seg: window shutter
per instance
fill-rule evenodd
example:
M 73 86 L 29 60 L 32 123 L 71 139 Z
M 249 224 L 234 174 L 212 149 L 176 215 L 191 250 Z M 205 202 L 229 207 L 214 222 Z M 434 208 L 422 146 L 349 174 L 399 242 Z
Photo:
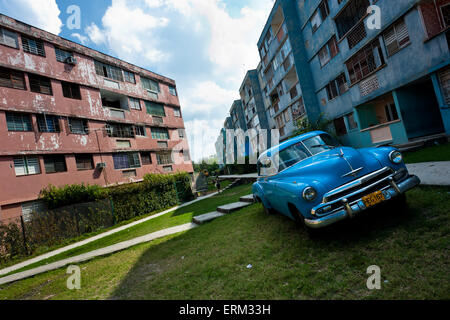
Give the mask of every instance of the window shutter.
M 9 31 L 5 29 L 0 29 L 0 42 L 5 45 L 16 48 L 18 48 L 17 34 L 13 32 Z
M 399 48 L 397 41 L 397 39 L 394 26 L 392 28 L 388 30 L 384 36 L 386 48 L 389 56 L 390 56 L 397 52 Z
M 407 27 L 405 22 L 403 20 L 399 22 L 395 27 L 397 35 L 397 39 L 400 47 L 402 47 L 410 41 Z
M 16 176 L 22 176 L 27 174 L 24 157 L 16 157 L 14 158 L 14 162 L 15 172 Z

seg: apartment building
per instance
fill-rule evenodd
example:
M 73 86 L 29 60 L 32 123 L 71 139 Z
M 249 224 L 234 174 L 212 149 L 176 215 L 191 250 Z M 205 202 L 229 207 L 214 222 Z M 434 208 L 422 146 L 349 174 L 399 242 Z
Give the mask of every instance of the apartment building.
M 106 186 L 141 181 L 145 174 L 184 171 L 192 173 L 193 169 L 175 81 L 165 77 L 62 38 L 0 14 L 0 182 L 0 219 L 4 220 L 22 215 L 26 218 L 30 212 L 44 209 L 38 198 L 40 191 L 50 184 L 57 186 L 78 183 L 96 184 Z
M 306 117 L 313 122 L 322 112 L 333 122 L 336 132 L 344 143 L 358 148 L 386 144 L 401 145 L 424 139 L 450 135 L 450 61 L 449 46 L 450 0 L 314 0 L 277 0 L 258 43 L 261 59 L 260 77 L 265 85 L 263 92 L 269 99 L 269 117 L 274 119 L 282 139 L 286 139 L 293 131 L 295 120 Z M 368 28 L 374 12 L 366 11 L 371 4 L 381 8 L 381 28 Z

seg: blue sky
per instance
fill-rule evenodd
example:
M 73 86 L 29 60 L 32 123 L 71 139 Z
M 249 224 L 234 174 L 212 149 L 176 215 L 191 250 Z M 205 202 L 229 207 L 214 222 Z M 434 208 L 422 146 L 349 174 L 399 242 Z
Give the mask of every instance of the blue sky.
M 0 12 L 48 31 L 148 69 L 176 80 L 193 159 L 197 160 L 215 154 L 214 144 L 225 119 L 234 100 L 239 98 L 238 90 L 247 70 L 256 68 L 259 60 L 256 44 L 273 4 L 273 0 L 83 0 L 79 1 L 67 0 L 0 0 Z M 71 5 L 78 5 L 81 11 L 81 28 L 71 30 L 67 27 L 68 9 Z

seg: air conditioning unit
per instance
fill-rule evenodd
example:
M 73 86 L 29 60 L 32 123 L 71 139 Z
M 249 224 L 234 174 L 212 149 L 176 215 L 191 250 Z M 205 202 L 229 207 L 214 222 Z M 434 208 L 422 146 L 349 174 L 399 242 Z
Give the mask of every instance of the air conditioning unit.
M 103 163 L 99 163 L 96 165 L 97 169 L 103 169 L 107 167 L 107 165 L 104 161 Z
M 66 58 L 65 62 L 72 65 L 76 65 L 77 63 L 77 59 L 75 57 L 71 56 L 67 58 Z

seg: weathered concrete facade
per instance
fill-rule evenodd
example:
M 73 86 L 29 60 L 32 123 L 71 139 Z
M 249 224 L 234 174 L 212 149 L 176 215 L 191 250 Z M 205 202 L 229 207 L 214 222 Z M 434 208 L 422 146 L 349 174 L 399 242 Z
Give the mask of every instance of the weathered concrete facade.
M 58 186 L 76 183 L 107 185 L 140 181 L 145 174 L 182 171 L 193 172 L 175 81 L 38 29 L 0 14 L 0 182 L 0 220 L 22 215 L 22 203 L 36 200 L 42 188 L 50 184 Z
M 450 135 L 450 70 L 448 66 L 450 61 L 448 24 L 450 0 L 377 0 L 312 0 L 277 0 L 258 43 L 262 66 L 260 75 L 266 85 L 263 90 L 269 99 L 269 118 L 273 118 L 283 140 L 294 131 L 294 120 L 306 117 L 314 122 L 321 113 L 334 122 L 334 127 L 344 143 L 358 147 L 392 144 L 397 145 L 410 143 L 425 137 Z M 380 8 L 381 28 L 372 29 L 368 27 L 375 12 L 366 9 L 374 4 Z

